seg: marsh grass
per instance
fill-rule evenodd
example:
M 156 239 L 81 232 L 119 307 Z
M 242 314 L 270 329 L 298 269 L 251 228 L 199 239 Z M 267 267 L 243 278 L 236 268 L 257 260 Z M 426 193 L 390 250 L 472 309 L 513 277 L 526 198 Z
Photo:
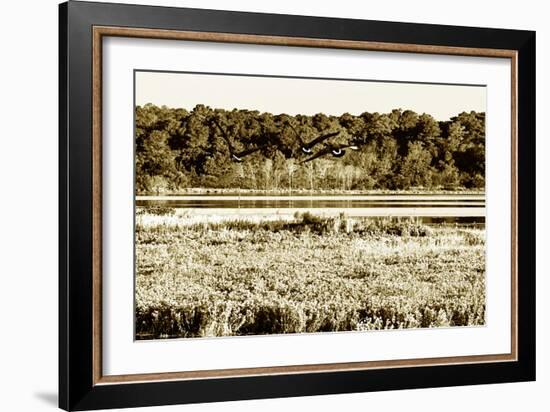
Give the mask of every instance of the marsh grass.
M 422 223 L 420 219 L 413 217 L 351 218 L 342 213 L 335 217 L 328 217 L 315 215 L 310 212 L 295 213 L 293 219 L 278 218 L 274 219 L 254 220 L 241 218 L 233 219 L 222 219 L 211 221 L 209 216 L 203 216 L 202 221 L 187 221 L 189 216 L 185 215 L 181 218 L 175 215 L 175 209 L 165 210 L 170 208 L 156 208 L 141 209 L 138 215 L 143 219 L 138 219 L 136 226 L 137 231 L 147 230 L 156 231 L 172 230 L 171 226 L 184 226 L 186 230 L 204 232 L 224 230 L 247 231 L 256 231 L 261 230 L 274 232 L 287 231 L 295 233 L 312 232 L 319 234 L 325 234 L 342 232 L 364 234 L 384 234 L 400 236 L 427 236 L 430 232 L 430 227 Z M 147 218 L 151 215 L 155 216 L 153 220 Z
M 485 287 L 484 230 L 447 227 L 428 227 L 416 219 L 374 219 L 319 216 L 306 212 L 287 219 L 257 221 L 242 219 L 185 223 L 189 216 L 165 215 L 168 225 L 157 219 L 155 224 L 136 224 L 136 330 L 138 339 L 245 335 L 478 325 L 485 324 Z M 174 218 L 183 221 L 174 226 Z

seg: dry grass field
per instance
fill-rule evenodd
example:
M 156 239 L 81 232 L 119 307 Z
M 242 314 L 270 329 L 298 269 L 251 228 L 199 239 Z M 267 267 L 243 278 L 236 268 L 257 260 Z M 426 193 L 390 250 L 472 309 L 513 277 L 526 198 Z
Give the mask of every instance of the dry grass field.
M 485 314 L 485 229 L 442 226 L 426 226 L 414 219 L 381 219 L 339 216 L 321 217 L 306 213 L 284 218 L 272 217 L 230 219 L 226 216 L 197 216 L 176 213 L 170 208 L 138 208 L 136 222 L 136 339 L 199 337 L 412 328 L 483 325 Z

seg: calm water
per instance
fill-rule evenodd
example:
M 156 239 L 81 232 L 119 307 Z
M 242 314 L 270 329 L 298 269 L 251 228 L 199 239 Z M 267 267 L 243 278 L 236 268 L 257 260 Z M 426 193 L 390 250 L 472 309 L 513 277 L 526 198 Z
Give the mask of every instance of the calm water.
M 483 224 L 485 220 L 485 195 L 377 195 L 313 196 L 303 195 L 281 196 L 270 196 L 226 194 L 220 195 L 154 196 L 136 196 L 136 206 L 158 206 L 190 209 L 199 214 L 235 214 L 242 215 L 291 214 L 305 210 L 326 214 L 336 214 L 343 212 L 351 216 L 411 216 L 418 217 L 427 223 Z
M 453 208 L 462 207 L 466 208 L 473 207 L 485 207 L 485 200 L 483 195 L 357 195 L 327 196 L 319 195 L 313 196 L 303 195 L 281 196 L 231 195 L 195 195 L 173 196 L 137 196 L 136 201 L 136 206 L 167 206 L 179 208 L 300 208 L 397 208 L 448 207 Z

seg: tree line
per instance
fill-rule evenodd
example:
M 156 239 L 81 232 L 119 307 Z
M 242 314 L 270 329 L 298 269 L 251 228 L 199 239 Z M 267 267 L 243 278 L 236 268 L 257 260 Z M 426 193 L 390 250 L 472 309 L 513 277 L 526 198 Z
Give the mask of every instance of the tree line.
M 319 113 L 312 116 L 263 113 L 251 110 L 235 110 L 214 109 L 199 103 L 192 111 L 149 104 L 135 108 L 135 145 L 136 191 L 142 193 L 180 192 L 190 188 L 207 188 L 273 190 L 363 190 L 379 189 L 392 190 L 417 188 L 454 190 L 460 188 L 483 189 L 485 184 L 485 112 L 463 112 L 445 121 L 438 121 L 428 114 L 418 114 L 410 110 L 396 109 L 384 114 L 367 112 L 357 115 L 346 113 L 336 116 Z M 343 157 L 334 157 L 329 153 L 309 162 L 302 145 L 321 135 L 339 132 L 314 148 L 316 152 L 331 145 L 354 146 L 355 150 L 347 150 Z M 259 149 L 237 162 L 231 154 L 255 148 Z

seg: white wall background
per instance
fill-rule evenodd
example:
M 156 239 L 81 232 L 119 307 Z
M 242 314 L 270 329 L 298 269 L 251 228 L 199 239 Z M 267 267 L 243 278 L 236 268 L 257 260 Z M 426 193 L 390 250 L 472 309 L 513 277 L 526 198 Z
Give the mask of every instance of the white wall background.
M 2 196 L 0 203 L 0 268 L 2 276 L 0 287 L 0 410 L 37 412 L 56 409 L 57 399 L 57 94 L 57 0 L 29 0 L 22 2 L 4 2 L 1 7 L 0 20 L 1 55 L 0 74 L 0 177 Z M 549 128 L 545 121 L 548 110 L 550 34 L 545 3 L 537 0 L 486 2 L 467 0 L 444 2 L 435 0 L 359 2 L 351 0 L 327 1 L 307 1 L 283 0 L 264 2 L 249 0 L 204 0 L 158 1 L 150 0 L 143 3 L 220 9 L 459 25 L 529 29 L 537 31 L 537 145 L 538 193 L 537 274 L 538 382 L 510 384 L 282 399 L 152 408 L 142 410 L 215 411 L 344 410 L 355 411 L 364 410 L 449 411 L 482 410 L 488 408 L 499 411 L 546 410 L 548 403 L 545 391 L 550 385 L 550 365 L 548 352 L 550 332 L 550 306 L 546 296 L 550 291 L 544 254 L 549 245 L 545 235 L 550 229 L 548 218 L 542 214 L 548 199 L 544 177 L 550 173 L 546 154 L 550 151 Z

